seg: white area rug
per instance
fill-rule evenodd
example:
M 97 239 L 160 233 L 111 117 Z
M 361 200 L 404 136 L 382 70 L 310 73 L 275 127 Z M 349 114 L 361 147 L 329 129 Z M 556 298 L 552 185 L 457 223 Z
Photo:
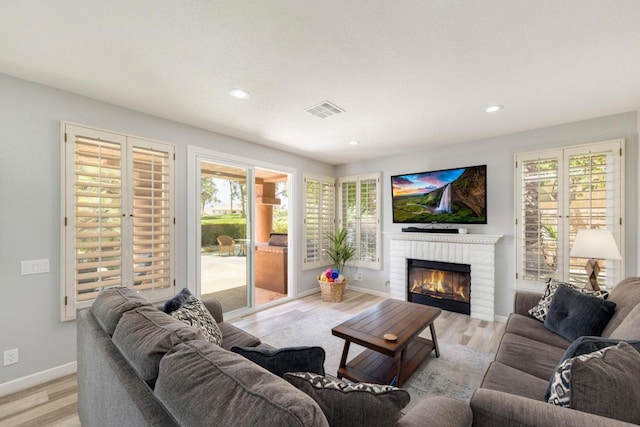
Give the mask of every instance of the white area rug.
M 409 408 L 424 396 L 435 395 L 452 397 L 467 402 L 475 390 L 480 384 L 488 365 L 494 359 L 494 354 L 439 340 L 440 357 L 436 358 L 434 352 L 426 359 L 403 387 L 408 390 L 412 398 Z M 331 335 L 331 328 L 348 319 L 352 315 L 328 308 L 314 311 L 299 320 L 291 322 L 275 331 L 260 337 L 262 341 L 277 348 L 292 346 L 322 346 L 326 351 L 325 370 L 328 374 L 336 375 L 344 343 L 343 339 Z M 348 361 L 361 352 L 364 348 L 351 344 Z M 430 338 L 428 328 L 425 333 L 425 337 Z

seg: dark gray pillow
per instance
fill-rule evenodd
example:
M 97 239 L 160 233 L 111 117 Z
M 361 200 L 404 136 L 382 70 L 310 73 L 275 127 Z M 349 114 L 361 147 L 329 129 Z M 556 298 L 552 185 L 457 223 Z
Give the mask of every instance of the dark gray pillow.
M 153 306 L 150 302 L 133 290 L 123 287 L 112 287 L 101 291 L 92 305 L 90 310 L 98 322 L 107 333 L 112 336 L 120 319 L 125 312 L 144 306 Z
M 640 352 L 640 341 L 636 340 L 630 340 L 628 341 L 617 339 L 606 338 L 594 336 L 582 336 L 575 340 L 568 348 L 558 364 L 559 367 L 565 360 L 582 355 L 591 353 L 608 347 L 617 345 L 621 342 L 625 342 L 631 345 L 635 350 Z M 551 385 L 554 379 L 555 371 L 548 386 L 545 395 L 545 400 L 548 401 L 550 396 L 551 389 Z M 559 369 L 556 366 L 556 371 Z
M 335 381 L 319 375 L 303 372 L 284 374 L 284 378 L 298 388 L 313 398 L 321 408 L 331 427 L 349 427 L 356 426 L 379 427 L 390 427 L 395 425 L 401 416 L 401 411 L 410 401 L 410 394 L 405 390 L 391 386 L 364 383 L 350 384 L 340 381 Z
M 235 346 L 231 348 L 231 351 L 239 354 L 268 370 L 272 373 L 281 377 L 288 372 L 310 372 L 324 376 L 325 374 L 324 368 L 325 352 L 323 348 L 315 346 L 309 347 L 293 347 L 274 349 Z
M 182 307 L 187 298 L 192 295 L 188 288 L 184 287 L 178 294 L 176 294 L 173 298 L 166 301 L 163 307 L 163 311 L 169 314 L 174 311 Z
M 546 328 L 570 341 L 574 340 L 581 336 L 599 336 L 604 329 L 614 313 L 616 304 L 610 301 L 582 293 L 565 285 L 560 284 L 550 305 L 548 314 L 544 322 Z
M 559 365 L 552 378 L 551 393 L 548 402 L 556 405 L 636 424 L 640 423 L 640 381 L 640 354 L 630 345 L 624 342 L 614 346 L 608 347 L 591 353 L 567 359 Z

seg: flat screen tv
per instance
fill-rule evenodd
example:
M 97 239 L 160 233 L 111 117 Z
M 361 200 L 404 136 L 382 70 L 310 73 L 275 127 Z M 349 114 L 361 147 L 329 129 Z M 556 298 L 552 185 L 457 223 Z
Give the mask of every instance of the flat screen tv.
M 391 176 L 392 192 L 393 223 L 440 223 L 463 224 L 487 224 L 486 199 L 486 165 L 475 166 Z

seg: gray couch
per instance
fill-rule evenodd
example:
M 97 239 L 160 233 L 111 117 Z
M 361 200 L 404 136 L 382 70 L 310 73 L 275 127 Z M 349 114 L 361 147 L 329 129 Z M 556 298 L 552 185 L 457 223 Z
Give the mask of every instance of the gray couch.
M 553 405 L 546 402 L 544 396 L 554 369 L 571 343 L 545 328 L 544 324 L 529 315 L 528 310 L 535 306 L 540 298 L 540 294 L 516 292 L 514 312 L 509 316 L 495 360 L 488 369 L 480 388 L 476 390 L 470 402 L 475 426 L 541 426 L 545 425 L 578 426 L 615 426 L 628 424 L 614 419 Z M 625 340 L 640 340 L 640 278 L 627 278 L 614 287 L 608 299 L 616 303 L 615 312 L 600 336 Z
M 134 292 L 123 288 L 112 288 L 101 293 L 91 308 L 77 310 L 78 382 L 78 412 L 83 427 L 100 426 L 228 426 L 258 425 L 263 426 L 328 426 L 327 421 L 317 403 L 308 395 L 284 380 L 228 349 L 234 346 L 260 346 L 259 339 L 224 321 L 220 304 L 215 300 L 203 301 L 221 329 L 223 340 L 220 346 L 209 343 L 199 330 L 176 320 L 155 307 Z M 431 397 L 420 401 L 398 420 L 396 426 L 447 425 L 470 426 L 472 417 L 468 404 L 444 397 Z

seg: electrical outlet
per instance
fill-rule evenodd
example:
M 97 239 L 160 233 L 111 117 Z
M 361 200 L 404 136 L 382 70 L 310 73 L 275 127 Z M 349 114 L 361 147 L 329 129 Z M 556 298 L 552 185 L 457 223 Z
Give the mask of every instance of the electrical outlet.
M 362 281 L 363 279 L 363 273 L 359 273 L 361 272 L 354 274 L 354 280 L 357 281 Z
M 16 364 L 19 362 L 19 352 L 18 348 L 14 348 L 16 349 L 12 349 L 4 351 L 4 361 L 3 366 L 7 366 L 11 365 Z

